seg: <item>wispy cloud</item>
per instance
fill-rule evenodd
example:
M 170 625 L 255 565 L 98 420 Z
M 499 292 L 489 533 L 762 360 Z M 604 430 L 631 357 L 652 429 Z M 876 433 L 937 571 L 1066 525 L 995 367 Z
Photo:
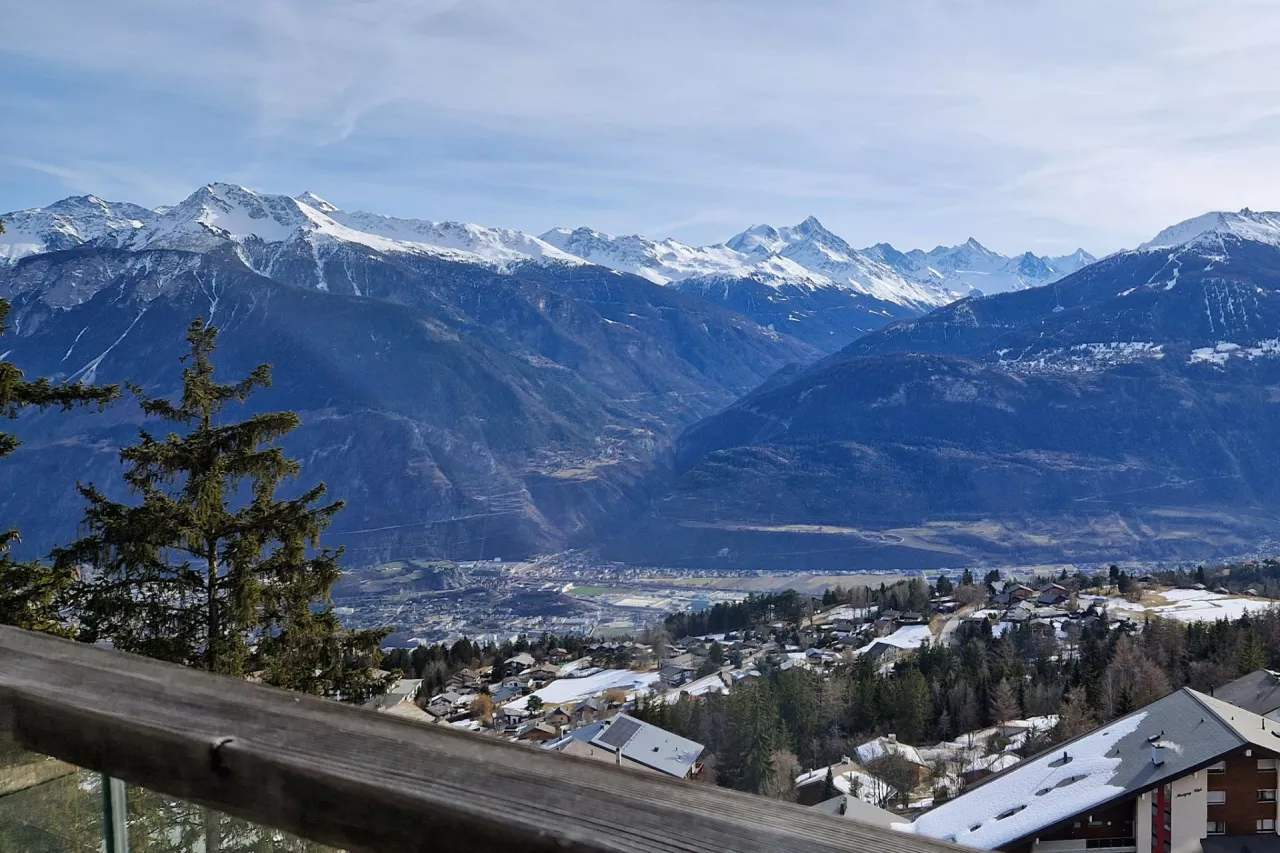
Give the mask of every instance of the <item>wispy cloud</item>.
M 1215 208 L 1280 207 L 1280 80 L 1272 71 L 1280 40 L 1280 7 L 1250 0 L 1135 0 L 1121 4 L 1096 0 L 906 0 L 890 4 L 850 4 L 836 0 L 538 0 L 230 0 L 209 5 L 158 0 L 44 0 L 8 9 L 0 40 L 1 153 L 15 159 L 0 180 L 0 208 L 47 202 L 64 190 L 129 193 L 139 202 L 161 204 L 210 179 L 230 179 L 284 192 L 310 188 L 346 206 L 526 228 L 584 224 L 613 231 L 670 231 L 683 239 L 715 241 L 754 221 L 790 222 L 813 212 L 856 244 L 888 239 L 905 247 L 977 238 L 1006 251 L 1109 250 L 1141 241 L 1173 220 Z

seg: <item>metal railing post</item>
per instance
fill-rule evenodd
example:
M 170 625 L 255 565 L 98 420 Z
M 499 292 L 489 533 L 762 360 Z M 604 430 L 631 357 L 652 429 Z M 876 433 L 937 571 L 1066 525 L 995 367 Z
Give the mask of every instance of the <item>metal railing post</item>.
M 102 774 L 101 783 L 103 798 L 103 834 L 106 853 L 128 853 L 129 847 L 127 828 L 127 810 L 125 782 Z

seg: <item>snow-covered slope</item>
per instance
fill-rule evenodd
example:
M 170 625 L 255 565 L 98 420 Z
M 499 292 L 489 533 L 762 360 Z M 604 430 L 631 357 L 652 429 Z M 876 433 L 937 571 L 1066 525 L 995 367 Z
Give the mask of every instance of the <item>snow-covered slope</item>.
M 71 248 L 89 243 L 105 242 L 116 245 L 123 235 L 128 235 L 154 220 L 156 213 L 133 204 L 107 202 L 93 195 L 66 198 L 46 207 L 15 212 L 4 215 L 4 233 L 0 234 L 0 263 L 12 262 L 29 255 Z
M 456 250 L 478 255 L 493 261 L 508 262 L 532 259 L 542 259 L 581 264 L 581 260 L 536 237 L 517 230 L 487 227 L 468 223 L 431 221 L 390 217 L 366 212 L 346 212 L 329 205 L 328 215 L 337 222 L 356 231 L 414 245 L 423 245 Z
M 741 254 L 723 246 L 693 247 L 671 239 L 657 240 L 638 235 L 613 236 L 584 227 L 574 229 L 556 228 L 543 234 L 540 239 L 562 251 L 591 263 L 638 275 L 661 285 L 699 275 L 731 273 L 742 276 L 750 275 L 750 264 Z
M 814 217 L 810 216 L 798 225 L 780 228 L 758 225 L 732 238 L 726 245 L 737 247 L 753 259 L 762 259 L 775 254 L 798 264 L 810 272 L 826 277 L 838 286 L 858 292 L 886 302 L 925 308 L 937 307 L 951 302 L 963 295 L 946 287 L 940 282 L 908 279 L 891 266 L 855 250 L 845 241 L 827 229 Z
M 1140 245 L 1138 250 L 1150 250 L 1172 248 L 1190 244 L 1203 245 L 1219 245 L 1223 237 L 1230 235 L 1249 241 L 1280 246 L 1280 212 L 1255 212 L 1246 208 L 1238 212 L 1212 212 L 1186 220 L 1163 230 L 1151 240 Z
M 924 310 L 952 302 L 958 295 L 934 284 L 910 281 L 890 266 L 863 256 L 811 217 L 798 225 L 781 228 L 758 224 L 722 244 L 694 247 L 669 239 L 658 241 L 636 235 L 616 237 L 586 228 L 551 230 L 540 238 L 569 253 L 590 262 L 639 275 L 661 284 L 697 278 L 748 279 L 772 286 L 795 286 L 808 289 L 837 288 L 895 304 Z
M 903 253 L 885 242 L 862 250 L 863 254 L 889 265 L 911 280 L 924 283 L 934 283 L 962 293 L 977 291 L 989 294 L 1021 290 L 1053 282 L 1075 272 L 1097 260 L 1082 249 L 1061 257 L 1037 256 L 1030 252 L 1012 257 L 990 250 L 971 237 L 965 243 L 950 247 L 939 246 L 928 252 L 917 249 Z

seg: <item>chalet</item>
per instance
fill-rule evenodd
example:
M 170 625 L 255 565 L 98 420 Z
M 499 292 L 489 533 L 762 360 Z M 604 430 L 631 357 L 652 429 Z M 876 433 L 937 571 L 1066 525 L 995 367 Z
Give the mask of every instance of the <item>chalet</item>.
M 894 632 L 898 626 L 898 618 L 899 614 L 895 611 L 891 611 L 887 613 L 883 613 L 877 617 L 873 624 L 872 633 L 877 636 L 885 636 Z
M 504 729 L 510 732 L 519 731 L 520 727 L 527 723 L 534 715 L 529 710 L 522 708 L 514 708 L 510 706 L 505 706 L 495 711 L 495 728 L 500 722 Z
M 895 828 L 976 848 L 1024 853 L 1074 853 L 1102 849 L 1120 853 L 1228 853 L 1273 851 L 1280 845 L 1277 835 L 1280 744 L 1274 721 L 1185 687 L 1134 712 L 985 779 L 910 823 Z
M 900 625 L 916 625 L 925 624 L 929 621 L 927 616 L 918 612 L 905 612 L 899 616 L 898 621 Z
M 693 778 L 702 770 L 696 761 L 704 750 L 704 746 L 624 714 L 620 715 L 582 727 L 559 739 L 547 744 L 542 748 L 612 763 L 618 766 L 655 772 L 679 779 Z
M 915 769 L 918 782 L 923 781 L 930 771 L 928 764 L 914 747 L 899 742 L 893 733 L 867 741 L 854 749 L 854 757 L 859 764 L 864 766 L 891 755 L 895 755 L 908 761 Z
M 559 673 L 559 667 L 551 664 L 543 664 L 529 670 L 526 674 L 530 676 L 531 684 L 538 686 L 543 686 L 558 677 Z
M 673 688 L 683 685 L 694 672 L 691 668 L 676 666 L 665 666 L 659 672 L 659 678 L 664 685 Z
M 549 725 L 555 727 L 561 727 L 570 725 L 573 721 L 572 715 L 567 711 L 559 706 L 551 710 L 544 715 L 544 722 Z
M 499 705 L 521 696 L 522 692 L 521 689 L 503 686 L 499 686 L 490 690 L 490 697 L 495 705 Z
M 851 758 L 843 757 L 840 762 L 799 775 L 794 781 L 797 793 L 797 802 L 801 805 L 814 806 L 822 802 L 822 794 L 827 774 L 831 773 L 833 783 L 838 792 L 869 802 L 885 803 L 896 797 L 900 793 L 883 780 L 869 772 Z M 901 816 L 895 819 L 901 821 Z
M 532 667 L 536 664 L 536 659 L 527 652 L 518 654 L 506 660 L 505 665 L 509 667 L 518 668 L 517 671 Z
M 862 768 L 849 757 L 843 757 L 840 762 L 798 776 L 795 781 L 798 802 L 802 805 L 813 806 L 822 801 L 821 792 L 824 786 L 827 772 L 829 769 L 838 790 L 846 791 L 850 781 L 843 777 L 852 772 L 864 772 Z M 844 787 L 839 783 L 844 780 Z
M 520 741 L 529 741 L 541 743 L 546 743 L 557 739 L 561 736 L 559 729 L 543 721 L 522 726 L 516 734 L 516 739 Z
M 572 709 L 572 724 L 577 725 L 583 725 L 595 722 L 606 715 L 607 705 L 604 700 L 592 697 L 581 701 Z
M 1070 598 L 1069 590 L 1067 588 L 1055 583 L 1056 584 L 1049 584 L 1040 588 L 1036 601 L 1037 605 L 1044 607 L 1056 607 L 1068 602 Z
M 867 646 L 860 656 L 865 658 L 878 667 L 884 667 L 892 664 L 902 657 L 904 651 L 901 647 L 888 642 L 876 641 Z

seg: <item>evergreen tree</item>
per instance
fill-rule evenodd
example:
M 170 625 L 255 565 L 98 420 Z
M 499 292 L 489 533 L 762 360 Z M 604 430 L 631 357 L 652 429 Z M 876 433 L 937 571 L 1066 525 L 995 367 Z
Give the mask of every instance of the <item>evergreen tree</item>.
M 10 552 L 13 545 L 21 541 L 17 529 L 0 530 L 0 623 L 54 633 L 68 633 L 59 614 L 58 600 L 75 576 L 38 561 L 19 562 L 12 559 Z M 55 405 L 66 411 L 77 405 L 95 405 L 100 409 L 119 395 L 119 386 L 92 387 L 78 383 L 54 385 L 44 378 L 27 382 L 22 371 L 8 361 L 0 361 L 0 413 L 12 420 L 29 407 L 44 408 Z M 20 444 L 16 436 L 0 431 L 0 460 L 12 454 Z M 0 335 L 5 331 L 4 322 L 11 308 L 7 301 L 0 300 Z M 0 233 L 4 233 L 4 224 L 0 221 Z
M 230 402 L 243 402 L 257 389 L 270 386 L 270 367 L 263 364 L 235 385 L 216 383 L 212 358 L 217 331 L 198 318 L 189 326 L 181 397 L 176 402 L 147 395 L 140 387 L 129 385 L 145 414 L 173 423 L 175 431 L 160 439 L 141 429 L 138 443 L 121 451 L 126 483 L 141 502 L 131 505 L 111 501 L 93 485 L 79 486 L 87 504 L 84 538 L 55 552 L 55 567 L 64 572 L 86 569 L 71 591 L 82 641 L 109 641 L 117 648 L 237 678 L 259 670 L 265 683 L 360 702 L 387 689 L 389 678 L 375 674 L 383 631 L 343 632 L 330 602 L 331 588 L 340 575 L 337 551 L 318 550 L 320 533 L 342 507 L 341 502 L 318 505 L 326 490 L 321 484 L 290 500 L 277 499 L 276 488 L 301 470 L 276 444 L 299 424 L 294 412 L 264 413 L 226 424 L 219 417 Z
M 835 785 L 832 768 L 828 766 L 825 776 L 819 802 L 824 802 L 838 796 L 839 792 Z
M 946 596 L 951 594 L 954 588 L 950 579 L 945 575 L 941 575 L 937 580 L 935 586 L 936 593 L 941 596 Z
M 727 743 L 721 757 L 726 761 L 723 773 L 730 785 L 740 790 L 757 793 L 763 793 L 772 781 L 774 772 L 774 752 L 780 746 L 782 726 L 776 703 L 765 682 L 752 685 L 743 685 L 728 695 Z
M 974 581 L 974 577 L 972 572 L 969 568 L 965 568 L 962 574 L 962 579 L 961 583 L 966 586 L 973 585 Z
M 1019 718 L 1019 703 L 1007 680 L 1001 680 L 992 692 L 990 707 L 990 712 L 992 720 L 997 723 L 1002 723 Z
M 1266 650 L 1256 628 L 1250 624 L 1245 630 L 1241 638 L 1237 663 L 1237 670 L 1239 675 L 1244 675 L 1266 667 L 1268 663 Z

